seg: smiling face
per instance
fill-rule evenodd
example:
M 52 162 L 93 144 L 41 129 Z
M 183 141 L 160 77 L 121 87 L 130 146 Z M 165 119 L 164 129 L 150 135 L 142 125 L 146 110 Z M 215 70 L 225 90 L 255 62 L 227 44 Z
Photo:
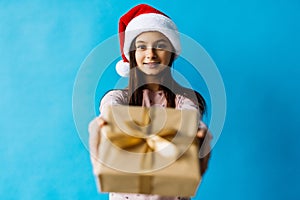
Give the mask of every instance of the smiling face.
M 143 72 L 148 75 L 156 75 L 163 71 L 168 66 L 170 62 L 173 49 L 172 45 L 166 36 L 159 32 L 145 32 L 136 37 L 135 44 L 135 57 L 138 68 Z

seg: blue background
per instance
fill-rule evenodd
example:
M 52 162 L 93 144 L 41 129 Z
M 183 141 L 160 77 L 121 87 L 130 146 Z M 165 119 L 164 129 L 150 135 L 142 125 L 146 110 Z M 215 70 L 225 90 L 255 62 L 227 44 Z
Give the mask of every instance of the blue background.
M 300 163 L 299 141 L 300 63 L 300 11 L 300 3 L 296 0 L 277 0 L 229 1 L 225 0 L 197 1 L 182 0 L 172 1 L 163 0 L 157 1 L 144 1 L 164 11 L 175 21 L 181 32 L 193 38 L 203 46 L 214 60 L 220 71 L 226 88 L 227 100 L 227 112 L 225 125 L 221 136 L 214 148 L 210 165 L 195 199 L 295 199 L 299 198 Z M 129 9 L 141 1 L 124 0 L 98 1 L 41 1 L 33 0 L 15 1 L 0 1 L 0 85 L 1 89 L 0 112 L 0 199 L 108 199 L 107 194 L 98 194 L 96 189 L 88 152 L 78 134 L 74 123 L 72 111 L 72 95 L 74 82 L 81 64 L 94 47 L 111 36 L 117 33 L 118 18 Z M 109 78 L 105 86 L 105 90 L 110 88 Z M 112 69 L 111 76 L 116 76 Z

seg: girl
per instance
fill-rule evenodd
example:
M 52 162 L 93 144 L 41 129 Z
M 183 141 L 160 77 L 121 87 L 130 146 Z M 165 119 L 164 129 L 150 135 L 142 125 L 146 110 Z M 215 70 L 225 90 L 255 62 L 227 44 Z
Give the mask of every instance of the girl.
M 102 99 L 100 105 L 100 113 L 106 105 L 123 105 L 142 106 L 149 107 L 154 106 L 169 107 L 177 109 L 196 109 L 201 117 L 205 111 L 205 101 L 199 93 L 191 89 L 183 87 L 174 80 L 171 73 L 171 69 L 173 62 L 179 55 L 181 50 L 179 36 L 176 26 L 172 20 L 163 13 L 148 5 L 142 4 L 133 8 L 120 18 L 119 27 L 120 46 L 123 60 L 118 62 L 116 67 L 119 74 L 123 76 L 129 76 L 129 83 L 127 89 L 115 90 L 109 91 Z M 105 122 L 100 116 L 91 122 L 89 129 L 90 135 L 89 142 L 91 154 L 91 158 L 94 169 L 97 165 L 96 157 L 97 158 L 101 127 L 105 126 Z M 204 151 L 200 152 L 200 160 L 201 175 L 205 172 L 210 154 L 210 148 L 209 143 L 202 142 L 207 134 L 211 140 L 211 135 L 207 133 L 207 128 L 203 122 L 199 120 L 197 136 L 201 145 L 205 145 Z M 155 195 L 129 194 L 110 193 L 110 200 L 129 199 L 150 199 L 154 200 L 175 199 L 190 199 L 187 197 L 163 197 Z

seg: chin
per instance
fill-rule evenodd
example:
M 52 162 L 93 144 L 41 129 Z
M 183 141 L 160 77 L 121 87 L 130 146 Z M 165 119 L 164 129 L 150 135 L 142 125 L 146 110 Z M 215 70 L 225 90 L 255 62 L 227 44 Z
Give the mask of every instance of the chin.
M 162 71 L 157 71 L 159 72 L 146 72 L 145 74 L 149 76 L 155 76 L 160 75 Z

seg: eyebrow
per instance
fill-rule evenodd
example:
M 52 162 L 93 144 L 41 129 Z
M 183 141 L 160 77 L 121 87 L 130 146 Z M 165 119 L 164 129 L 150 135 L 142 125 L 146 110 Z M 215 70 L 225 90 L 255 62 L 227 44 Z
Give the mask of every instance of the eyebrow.
M 168 42 L 168 41 L 164 39 L 160 39 L 154 42 L 155 43 L 164 42 Z M 138 41 L 135 42 L 137 43 L 146 43 L 146 42 L 142 40 L 138 40 Z

